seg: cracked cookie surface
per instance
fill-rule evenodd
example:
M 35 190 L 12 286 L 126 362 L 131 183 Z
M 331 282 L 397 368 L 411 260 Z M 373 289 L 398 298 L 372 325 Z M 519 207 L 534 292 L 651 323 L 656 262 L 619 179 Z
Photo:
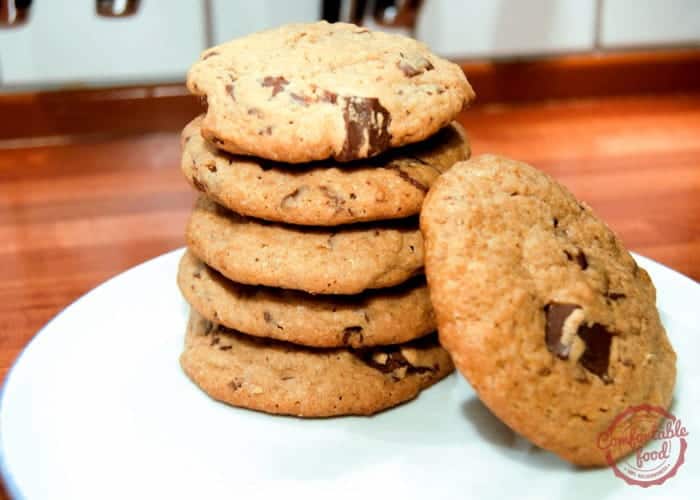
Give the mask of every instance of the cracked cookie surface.
M 247 336 L 208 321 L 193 311 L 190 316 L 184 350 L 180 359 L 181 366 L 190 379 L 212 398 L 232 405 L 271 413 L 310 417 L 322 417 L 344 415 L 370 415 L 416 397 L 418 393 L 451 373 L 453 366 L 448 353 L 438 345 L 436 336 L 432 335 L 406 344 L 359 350 L 341 349 L 315 349 L 278 341 Z
M 428 292 L 424 277 L 417 277 L 398 287 L 367 292 L 357 295 L 313 295 L 298 291 L 239 284 L 227 279 L 195 257 L 190 251 L 181 258 L 178 274 L 178 284 L 185 298 L 198 313 L 207 319 L 251 335 L 276 339 L 314 347 L 350 347 L 359 348 L 365 346 L 395 344 L 409 341 L 435 331 L 436 327 Z
M 441 341 L 485 404 L 504 422 L 531 441 L 579 465 L 604 465 L 604 454 L 597 446 L 598 433 L 606 430 L 616 416 L 633 405 L 648 404 L 669 408 L 676 376 L 675 355 L 661 323 L 655 303 L 655 289 L 647 273 L 637 265 L 615 234 L 585 205 L 547 175 L 523 163 L 486 154 L 455 165 L 435 182 L 425 201 L 420 222 L 426 241 L 426 270 Z M 631 451 L 629 447 L 617 449 L 616 457 Z
M 328 226 L 357 222 L 402 218 L 418 213 L 428 189 L 435 179 L 457 161 L 468 159 L 470 153 L 469 144 L 463 129 L 458 123 L 452 123 L 424 142 L 388 152 L 376 158 L 345 164 L 326 161 L 291 168 L 287 165 L 255 158 L 229 154 L 213 147 L 200 134 L 201 117 L 186 126 L 182 134 L 182 171 L 192 185 L 219 203 L 241 214 L 268 220 L 303 225 Z
M 423 241 L 416 218 L 388 222 L 345 226 L 334 228 L 314 228 L 271 223 L 241 216 L 201 196 L 192 212 L 186 231 L 187 245 L 196 256 L 233 281 L 246 284 L 302 290 L 310 293 L 329 294 L 355 294 L 370 288 L 384 288 L 398 285 L 423 270 Z
M 202 97 L 208 108 L 202 124 L 202 134 L 218 147 L 233 153 L 254 156 L 287 163 L 299 163 L 330 158 L 345 161 L 371 157 L 388 149 L 423 140 L 451 122 L 475 95 L 459 66 L 431 53 L 425 45 L 406 37 L 368 30 L 351 24 L 322 22 L 307 24 L 293 24 L 253 34 L 206 50 L 188 72 L 187 85 L 192 93 Z

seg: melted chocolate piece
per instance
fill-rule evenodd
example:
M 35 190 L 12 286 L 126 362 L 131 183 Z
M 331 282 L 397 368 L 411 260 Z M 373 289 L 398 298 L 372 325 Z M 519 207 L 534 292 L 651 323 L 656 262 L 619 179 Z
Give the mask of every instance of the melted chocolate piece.
M 306 107 L 310 105 L 309 104 L 313 102 L 312 98 L 306 95 L 294 93 L 295 92 L 290 92 L 289 94 L 291 98 L 300 104 Z
M 320 103 L 321 102 L 325 102 L 333 104 L 336 104 L 338 95 L 335 93 L 330 91 L 324 90 L 322 94 L 319 98 Z
M 386 150 L 389 146 L 391 137 L 388 129 L 391 122 L 391 116 L 387 109 L 383 107 L 377 98 L 351 97 L 344 98 L 343 115 L 346 131 L 346 139 L 342 150 L 336 159 L 343 161 L 354 160 L 365 145 L 367 145 L 367 157 Z
M 230 83 L 225 86 L 225 88 L 226 92 L 230 95 L 233 101 L 235 101 L 236 100 L 235 95 L 235 91 L 233 83 Z
M 546 317 L 545 339 L 548 350 L 561 359 L 568 359 L 569 351 L 570 347 L 561 343 L 561 339 L 563 332 L 564 323 L 573 311 L 581 307 L 576 304 L 559 303 L 553 302 L 546 305 L 544 309 Z
M 417 67 L 402 59 L 397 62 L 397 67 L 403 72 L 406 77 L 410 78 L 418 75 L 426 71 L 434 69 L 434 67 L 431 62 L 426 59 L 420 60 Z
M 355 336 L 359 336 L 358 340 L 361 345 L 363 338 L 362 332 L 364 327 L 360 326 L 350 326 L 345 328 L 344 327 L 342 340 L 343 344 L 348 344 L 351 337 Z
M 583 251 L 579 250 L 579 252 L 576 256 L 576 261 L 579 266 L 580 266 L 582 270 L 586 270 L 588 266 L 588 262 L 585 254 Z
M 207 188 L 206 187 L 200 180 L 195 177 L 193 177 L 192 181 L 195 188 L 200 191 L 205 193 L 207 192 Z
M 577 332 L 578 337 L 583 341 L 586 347 L 578 362 L 586 369 L 600 378 L 605 382 L 610 382 L 607 373 L 609 363 L 610 349 L 613 334 L 603 325 L 595 323 L 590 326 L 583 324 L 579 325 Z M 545 338 L 548 350 L 562 359 L 568 359 L 569 353 L 569 347 L 561 344 L 561 338 L 565 321 L 575 310 L 580 308 L 578 304 L 554 303 L 545 306 L 546 322 Z
M 582 270 L 587 269 L 588 265 L 587 257 L 584 252 L 579 249 L 575 257 L 576 262 Z M 566 250 L 564 250 L 567 260 L 572 261 L 574 260 L 574 256 Z
M 591 326 L 581 325 L 578 330 L 578 336 L 586 343 L 586 348 L 579 360 L 582 366 L 605 381 L 608 379 L 607 373 L 609 362 L 611 342 L 613 334 L 607 330 L 605 326 L 596 323 Z
M 626 294 L 622 293 L 610 292 L 605 295 L 608 299 L 615 301 L 626 298 Z
M 283 76 L 279 76 L 275 77 L 271 76 L 266 76 L 263 81 L 262 84 L 263 87 L 272 87 L 272 93 L 271 97 L 275 96 L 285 88 L 289 83 Z

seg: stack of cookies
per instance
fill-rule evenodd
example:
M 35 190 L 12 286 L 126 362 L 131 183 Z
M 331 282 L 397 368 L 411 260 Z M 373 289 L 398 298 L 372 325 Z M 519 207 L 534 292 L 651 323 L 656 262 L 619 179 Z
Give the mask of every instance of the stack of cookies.
M 181 365 L 189 377 L 211 397 L 230 404 L 268 412 L 311 417 L 352 414 L 370 414 L 406 401 L 454 370 L 449 356 L 436 341 L 434 316 L 423 272 L 423 241 L 416 219 L 429 186 L 444 171 L 470 155 L 469 145 L 462 128 L 452 120 L 475 95 L 459 67 L 430 53 L 425 46 L 408 38 L 369 31 L 353 25 L 320 23 L 288 26 L 256 34 L 209 49 L 190 70 L 187 87 L 207 104 L 206 114 L 187 125 L 182 134 L 182 169 L 189 182 L 202 193 L 193 211 L 186 232 L 188 250 L 180 264 L 178 283 L 192 310 Z

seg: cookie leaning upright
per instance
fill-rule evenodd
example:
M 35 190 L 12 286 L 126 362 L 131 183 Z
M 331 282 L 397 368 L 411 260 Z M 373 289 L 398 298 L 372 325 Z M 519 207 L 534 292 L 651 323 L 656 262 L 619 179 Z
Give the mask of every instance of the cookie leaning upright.
M 440 339 L 484 403 L 508 425 L 538 445 L 574 463 L 584 465 L 606 464 L 604 454 L 597 446 L 597 438 L 624 409 L 641 404 L 669 407 L 675 381 L 675 355 L 660 321 L 655 302 L 655 290 L 646 271 L 640 269 L 615 234 L 584 205 L 579 203 L 568 191 L 545 174 L 525 164 L 487 154 L 456 165 L 436 181 L 426 199 L 420 219 L 425 240 L 426 272 L 438 323 Z M 629 445 L 616 451 L 614 459 L 632 450 Z
M 290 163 L 298 163 L 331 158 L 346 161 L 370 157 L 389 149 L 425 139 L 452 121 L 475 95 L 460 67 L 431 53 L 423 44 L 405 37 L 372 31 L 349 24 L 319 22 L 312 24 L 295 24 L 261 32 L 214 47 L 204 52 L 188 73 L 187 85 L 191 92 L 204 98 L 208 107 L 202 126 L 202 135 L 226 151 Z

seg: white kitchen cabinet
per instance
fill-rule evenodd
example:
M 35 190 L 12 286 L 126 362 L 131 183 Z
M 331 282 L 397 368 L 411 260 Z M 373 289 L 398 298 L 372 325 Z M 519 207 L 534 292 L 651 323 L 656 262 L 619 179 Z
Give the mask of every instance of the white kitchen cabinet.
M 213 43 L 217 44 L 254 32 L 293 22 L 312 22 L 321 19 L 321 0 L 260 0 L 245 2 L 239 2 L 228 0 L 211 0 L 211 18 Z
M 203 3 L 199 0 L 142 0 L 136 14 L 130 17 L 118 18 L 101 17 L 96 14 L 95 0 L 36 0 L 32 5 L 29 23 L 20 27 L 0 30 L 0 90 L 20 86 L 41 86 L 76 84 L 108 84 L 155 81 L 182 81 L 187 69 L 205 47 L 206 37 Z
M 594 49 L 596 4 L 594 0 L 428 0 L 424 4 L 417 21 L 416 37 L 425 42 L 436 52 L 449 57 L 461 58 L 476 57 L 503 57 L 584 51 Z
M 601 22 L 600 43 L 603 48 L 621 48 L 648 47 L 666 45 L 690 45 L 700 43 L 700 1 L 696 0 L 603 0 L 601 7 Z

